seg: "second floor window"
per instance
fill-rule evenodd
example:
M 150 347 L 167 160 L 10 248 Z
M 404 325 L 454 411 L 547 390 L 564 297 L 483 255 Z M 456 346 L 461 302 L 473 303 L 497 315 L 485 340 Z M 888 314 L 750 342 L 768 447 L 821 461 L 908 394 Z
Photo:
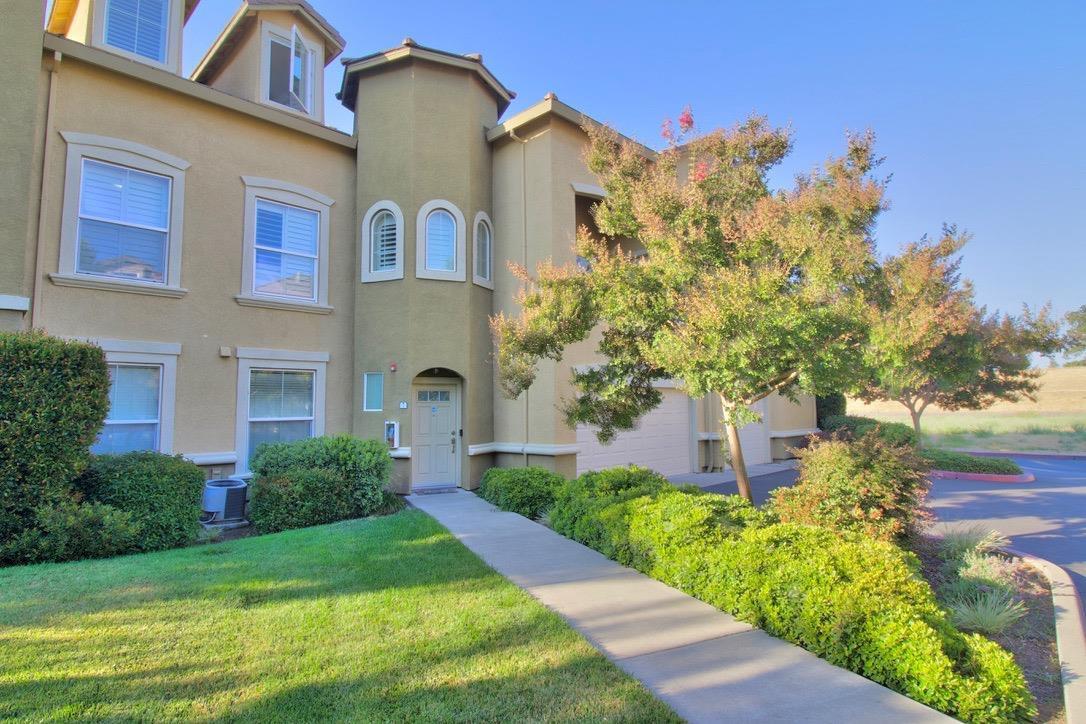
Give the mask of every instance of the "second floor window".
M 78 242 L 75 265 L 77 273 L 137 280 L 162 284 L 166 277 L 170 223 L 171 178 L 96 160 L 83 159 L 78 219 Z
M 168 37 L 170 0 L 107 0 L 105 12 L 104 31 L 105 43 L 111 47 L 161 63 L 166 63 Z
M 308 301 L 317 301 L 317 270 L 320 215 L 314 211 L 258 198 L 256 205 L 253 290 L 255 294 L 285 297 Z
M 390 210 L 382 210 L 377 213 L 372 222 L 370 231 L 371 235 L 371 272 L 382 272 L 396 269 L 398 246 L 396 219 Z
M 426 269 L 433 271 L 456 271 L 457 250 L 456 248 L 457 238 L 456 222 L 452 214 L 443 209 L 437 209 L 430 213 L 426 221 Z

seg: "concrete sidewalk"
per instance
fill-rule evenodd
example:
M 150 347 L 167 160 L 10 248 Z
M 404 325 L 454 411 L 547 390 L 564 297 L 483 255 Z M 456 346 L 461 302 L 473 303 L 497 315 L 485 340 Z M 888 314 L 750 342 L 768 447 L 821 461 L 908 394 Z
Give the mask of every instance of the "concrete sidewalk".
M 772 637 L 708 605 L 612 561 L 594 551 L 514 513 L 502 512 L 468 491 L 407 497 L 411 504 L 431 515 L 487 564 L 558 613 L 617 665 L 639 680 L 689 722 L 803 721 L 808 722 L 917 722 L 953 720 L 862 677 L 832 665 L 798 647 Z

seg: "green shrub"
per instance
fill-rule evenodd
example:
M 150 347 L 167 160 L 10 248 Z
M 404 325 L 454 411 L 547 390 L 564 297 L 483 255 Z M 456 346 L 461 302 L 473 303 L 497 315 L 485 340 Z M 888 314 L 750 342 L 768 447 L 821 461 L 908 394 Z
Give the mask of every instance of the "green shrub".
M 39 509 L 37 516 L 37 525 L 24 541 L 25 548 L 23 552 L 25 562 L 50 561 L 57 562 L 116 556 L 138 550 L 140 535 L 140 526 L 133 521 L 131 514 L 102 503 L 86 503 L 70 498 L 55 506 Z
M 352 517 L 353 505 L 350 494 L 350 485 L 342 474 L 334 470 L 318 468 L 299 468 L 255 479 L 249 509 L 249 516 L 253 525 L 262 532 L 273 532 L 334 522 Z
M 919 455 L 927 462 L 932 469 L 958 472 L 1015 475 L 1023 474 L 1022 468 L 1012 460 L 1008 458 L 979 456 L 933 448 L 924 448 Z
M 633 466 L 587 472 L 561 486 L 555 491 L 555 502 L 548 514 L 548 524 L 557 532 L 610 555 L 607 540 L 607 531 L 597 513 L 610 505 L 673 487 L 665 478 L 649 469 Z
M 1009 539 L 1000 533 L 981 524 L 960 524 L 953 527 L 944 529 L 938 541 L 938 548 L 939 556 L 945 560 L 960 561 L 969 553 L 987 553 L 1009 545 Z
M 146 451 L 96 456 L 87 470 L 74 481 L 74 486 L 90 502 L 103 503 L 130 514 L 140 531 L 136 549 L 145 551 L 160 550 L 188 545 L 194 541 L 199 530 L 200 508 L 205 479 L 199 467 L 181 457 Z
M 955 595 L 948 603 L 953 623 L 963 630 L 972 631 L 988 635 L 999 635 L 1027 614 L 1026 608 L 1022 602 L 1014 599 L 1013 594 L 1006 590 L 996 589 L 979 589 Z
M 913 428 L 903 423 L 885 422 L 866 417 L 849 415 L 828 416 L 821 426 L 824 431 L 837 433 L 841 436 L 857 439 L 870 433 L 874 433 L 888 444 L 895 445 L 916 447 L 919 441 Z
M 542 467 L 528 467 L 524 468 L 491 468 L 484 475 L 478 490 L 479 495 L 503 510 L 512 511 L 533 520 L 539 517 L 553 504 L 555 491 L 565 481 L 563 477 Z
M 837 417 L 846 415 L 847 403 L 847 399 L 844 394 L 837 392 L 815 397 L 816 420 L 816 424 L 819 428 L 823 428 L 824 421 L 830 417 Z
M 771 515 L 756 510 L 738 498 L 685 491 L 612 473 L 621 485 L 603 484 L 584 476 L 561 488 L 549 516 L 561 522 L 560 528 L 596 542 L 598 550 L 786 640 L 796 643 L 822 657 L 968 722 L 1021 721 L 1035 713 L 1024 678 L 1009 653 L 982 637 L 957 631 L 919 574 L 917 557 L 891 544 L 853 533 L 837 533 L 817 527 L 774 522 Z
M 925 517 L 922 505 L 929 486 L 924 467 L 911 448 L 890 445 L 874 435 L 866 435 L 855 440 L 834 439 L 817 442 L 797 453 L 800 459 L 800 476 L 795 486 L 778 488 L 773 494 L 772 507 L 782 521 L 821 526 L 839 532 L 857 532 L 884 541 L 899 540 L 915 532 Z
M 89 459 L 89 446 L 94 442 L 108 411 L 109 378 L 104 353 L 95 345 L 63 340 L 34 331 L 14 333 L 0 333 L 0 546 L 35 525 L 36 509 L 60 503 L 70 497 L 69 483 L 86 465 Z
M 347 497 L 350 503 L 349 513 L 343 517 L 361 517 L 372 514 L 382 504 L 382 492 L 388 484 L 392 465 L 387 445 L 377 440 L 363 440 L 347 434 L 339 434 L 283 443 L 263 444 L 257 450 L 250 467 L 257 478 L 272 478 L 297 469 L 322 469 L 338 473 L 347 483 Z

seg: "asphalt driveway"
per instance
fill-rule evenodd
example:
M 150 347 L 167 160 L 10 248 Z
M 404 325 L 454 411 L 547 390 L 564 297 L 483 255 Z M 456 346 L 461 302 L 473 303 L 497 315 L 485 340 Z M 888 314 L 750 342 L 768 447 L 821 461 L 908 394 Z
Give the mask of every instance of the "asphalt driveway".
M 1036 476 L 1036 482 L 1017 484 L 989 483 L 947 480 L 935 480 L 928 501 L 937 516 L 939 525 L 959 525 L 963 523 L 980 523 L 999 531 L 1011 539 L 1013 547 L 1049 560 L 1068 569 L 1080 593 L 1086 596 L 1086 459 L 1046 459 L 1014 457 L 1022 468 Z

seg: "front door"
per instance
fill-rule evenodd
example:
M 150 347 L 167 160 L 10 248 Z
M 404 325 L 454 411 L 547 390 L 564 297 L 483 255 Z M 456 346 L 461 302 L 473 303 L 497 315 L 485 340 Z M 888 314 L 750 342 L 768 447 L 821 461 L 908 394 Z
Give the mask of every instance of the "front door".
M 458 469 L 459 425 L 457 386 L 453 384 L 429 384 L 415 387 L 414 410 L 412 417 L 413 440 L 411 446 L 411 455 L 414 462 L 413 486 L 442 485 L 459 485 Z

